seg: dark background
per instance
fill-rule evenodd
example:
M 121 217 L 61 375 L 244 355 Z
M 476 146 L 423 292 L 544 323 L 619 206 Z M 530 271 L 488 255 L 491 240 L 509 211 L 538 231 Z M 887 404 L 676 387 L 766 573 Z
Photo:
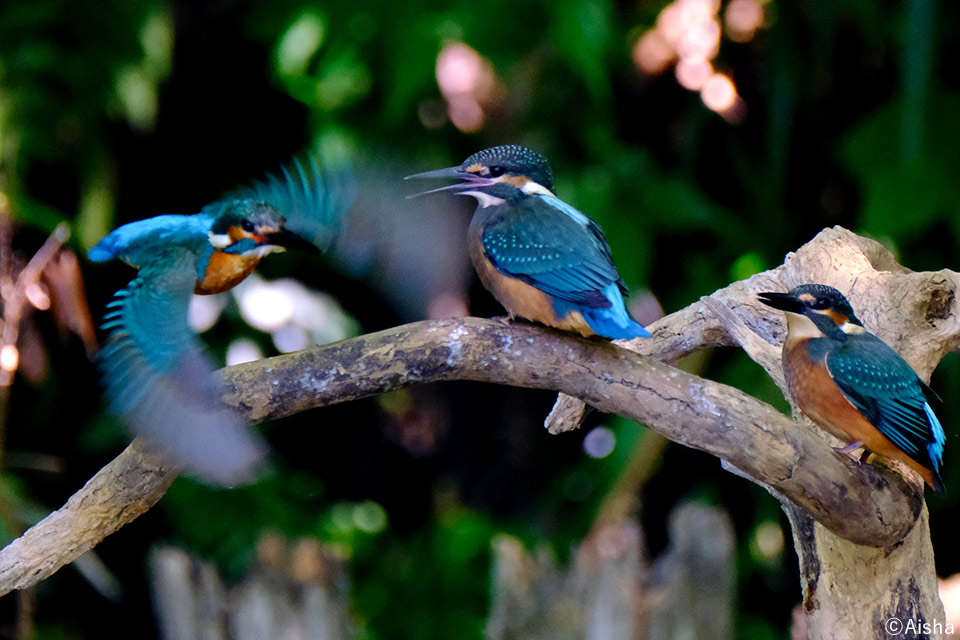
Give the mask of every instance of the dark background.
M 679 86 L 670 65 L 660 74 L 644 74 L 631 58 L 634 45 L 656 22 L 666 3 L 592 0 L 452 2 L 158 1 L 7 0 L 0 7 L 0 188 L 11 200 L 16 254 L 27 260 L 59 220 L 72 224 L 71 246 L 79 255 L 117 224 L 161 213 L 188 213 L 305 152 L 334 149 L 352 157 L 360 193 L 338 246 L 323 260 L 288 254 L 267 260 L 259 271 L 267 278 L 293 277 L 332 296 L 350 318 L 348 333 L 370 332 L 433 315 L 503 313 L 472 276 L 462 245 L 473 202 L 444 194 L 406 201 L 418 186 L 401 181 L 404 175 L 455 164 L 479 149 L 502 143 L 525 143 L 551 158 L 559 196 L 594 217 L 606 231 L 640 320 L 651 321 L 650 294 L 668 314 L 737 279 L 771 267 L 826 226 L 842 225 L 886 243 L 913 270 L 954 268 L 960 227 L 960 11 L 954 2 L 762 2 L 763 24 L 750 38 L 730 39 L 722 2 L 717 19 L 723 29 L 713 66 L 733 79 L 744 107 L 734 123 L 705 107 L 698 93 Z M 234 580 L 242 575 L 259 535 L 267 528 L 342 545 L 350 559 L 354 615 L 367 638 L 480 638 L 487 609 L 491 536 L 505 531 L 564 556 L 587 531 L 604 496 L 623 471 L 633 449 L 653 441 L 641 427 L 612 416 L 592 416 L 585 430 L 552 438 L 540 427 L 555 394 L 455 382 L 315 411 L 263 426 L 278 455 L 277 473 L 255 486 L 226 493 L 181 478 L 157 507 L 98 546 L 96 552 L 123 589 L 108 599 L 70 567 L 37 587 L 37 638 L 85 638 L 155 634 L 146 584 L 146 553 L 158 541 L 173 542 L 214 561 Z M 79 339 L 58 331 L 51 314 L 35 313 L 29 320 L 43 348 L 37 376 L 18 375 L 6 403 L 6 462 L 0 474 L 0 514 L 7 539 L 61 504 L 125 445 L 127 435 L 105 412 L 97 374 Z M 635 490 L 650 557 L 664 549 L 667 513 L 682 500 L 700 500 L 729 509 L 738 537 L 738 635 L 747 638 L 783 638 L 800 591 L 788 527 L 773 499 L 758 487 L 722 471 L 717 459 L 671 444 L 656 458 L 651 479 Z M 960 571 L 953 531 L 958 493 L 956 357 L 944 360 L 931 383 L 946 401 L 937 410 L 948 436 L 944 475 L 949 497 L 931 499 L 931 528 L 940 576 Z M 454 42 L 469 45 L 495 81 L 486 95 L 472 94 L 486 118 L 477 131 L 463 131 L 449 121 L 436 73 L 437 54 Z M 738 351 L 716 351 L 685 366 L 787 409 L 787 405 L 763 372 Z M 120 263 L 95 265 L 80 257 L 93 317 L 132 274 Z M 232 339 L 245 334 L 273 354 L 269 336 L 246 326 L 231 300 L 217 325 L 203 336 L 219 359 Z M 584 453 L 582 438 L 599 423 L 611 429 L 618 442 L 611 456 L 595 460 Z M 787 546 L 772 557 L 759 556 L 751 544 L 760 526 L 781 526 Z M 341 515 L 359 507 L 387 518 L 375 531 L 351 525 Z M 0 633 L 11 634 L 18 601 L 0 599 Z M 56 472 L 21 463 L 36 453 L 55 461 Z

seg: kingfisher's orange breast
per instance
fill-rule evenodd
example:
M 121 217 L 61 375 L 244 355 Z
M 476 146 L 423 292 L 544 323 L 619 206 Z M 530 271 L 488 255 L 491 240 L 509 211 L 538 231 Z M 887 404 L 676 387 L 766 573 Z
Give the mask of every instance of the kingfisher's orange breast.
M 497 270 L 488 258 L 482 242 L 482 226 L 473 224 L 468 233 L 468 251 L 472 262 L 483 284 L 505 308 L 511 318 L 518 316 L 547 326 L 578 333 L 585 337 L 596 335 L 579 311 L 571 311 L 562 317 L 558 318 L 551 299 L 548 294 L 518 279 L 506 275 Z
M 202 278 L 197 281 L 194 292 L 203 295 L 219 293 L 230 289 L 247 277 L 255 268 L 261 259 L 257 256 L 245 256 L 237 254 L 229 254 L 218 250 L 212 254 Z
M 810 358 L 805 340 L 788 341 L 784 346 L 782 358 L 787 385 L 802 412 L 816 424 L 846 444 L 860 441 L 864 448 L 883 457 L 900 461 L 919 473 L 930 486 L 935 486 L 932 473 L 897 447 L 872 424 L 850 401 L 832 378 L 824 361 L 815 361 Z

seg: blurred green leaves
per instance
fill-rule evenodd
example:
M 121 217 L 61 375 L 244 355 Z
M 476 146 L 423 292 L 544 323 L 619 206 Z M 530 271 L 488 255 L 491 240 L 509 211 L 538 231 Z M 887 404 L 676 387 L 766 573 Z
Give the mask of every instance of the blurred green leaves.
M 613 5 L 606 0 L 557 0 L 551 7 L 554 21 L 551 32 L 551 39 L 560 54 L 577 74 L 581 76 L 592 99 L 604 104 L 612 98 L 612 89 L 607 77 L 609 70 L 609 53 L 619 40 L 614 29 Z
M 154 125 L 158 107 L 158 87 L 171 69 L 173 29 L 166 7 L 157 0 L 136 0 L 121 3 L 105 2 L 77 3 L 66 0 L 11 0 L 0 5 L 0 187 L 10 194 L 15 215 L 31 224 L 49 230 L 73 211 L 56 211 L 49 203 L 59 200 L 65 185 L 58 185 L 57 193 L 35 193 L 22 188 L 23 179 L 38 165 L 73 164 L 80 172 L 78 191 L 86 198 L 96 195 L 100 203 L 108 203 L 113 199 L 102 191 L 109 156 L 106 132 L 111 122 L 119 116 L 135 129 L 148 130 Z M 111 206 L 87 207 L 79 235 L 86 243 L 113 223 Z
M 372 84 L 371 73 L 365 62 L 357 56 L 357 51 L 351 46 L 332 47 L 332 51 L 322 51 L 327 33 L 326 23 L 321 13 L 308 8 L 294 18 L 277 42 L 274 55 L 276 72 L 290 95 L 307 105 L 322 111 L 334 111 L 348 106 L 368 93 Z
M 606 0 L 410 2 L 279 0 L 266 3 L 34 0 L 7 0 L 0 5 L 0 184 L 21 220 L 44 229 L 71 218 L 81 244 L 90 245 L 113 225 L 114 209 L 125 202 L 191 202 L 198 191 L 244 178 L 217 173 L 226 165 L 262 170 L 304 148 L 352 150 L 378 174 L 384 216 L 405 193 L 400 177 L 419 170 L 453 164 L 481 148 L 502 143 L 528 144 L 551 158 L 560 196 L 596 219 L 607 233 L 619 269 L 631 289 L 649 288 L 670 312 L 723 285 L 771 266 L 825 225 L 841 223 L 896 241 L 908 266 L 917 247 L 942 267 L 955 267 L 958 242 L 943 227 L 960 234 L 960 124 L 956 74 L 938 54 L 956 49 L 956 7 L 930 0 L 912 0 L 892 10 L 867 0 L 832 3 L 767 2 L 769 31 L 749 43 L 723 43 L 715 66 L 735 79 L 749 110 L 737 128 L 706 110 L 697 94 L 680 88 L 672 75 L 642 76 L 633 64 L 631 46 L 667 2 L 624 4 Z M 525 451 L 510 444 L 529 437 L 537 451 L 566 450 L 565 462 L 547 470 L 550 487 L 531 499 L 521 482 L 510 490 L 525 507 L 499 511 L 485 504 L 434 504 L 416 528 L 397 531 L 397 515 L 366 492 L 373 483 L 356 482 L 335 495 L 333 478 L 382 474 L 384 443 L 345 455 L 331 468 L 279 472 L 256 486 L 223 493 L 179 480 L 161 504 L 174 539 L 240 573 L 264 528 L 331 541 L 352 554 L 354 597 L 365 638 L 480 638 L 487 609 L 489 540 L 504 529 L 534 545 L 552 544 L 560 556 L 588 530 L 606 494 L 627 474 L 632 458 L 655 438 L 638 426 L 612 417 L 613 454 L 597 461 L 579 453 L 576 433 L 545 441 L 534 436 L 483 428 L 485 449 L 462 441 L 462 424 L 445 425 L 435 457 L 408 464 L 437 482 L 470 481 L 489 455 L 511 459 L 496 468 L 534 476 Z M 497 77 L 482 129 L 468 135 L 451 124 L 436 77 L 437 55 L 449 43 L 461 43 L 479 55 Z M 743 355 L 719 351 L 703 357 L 707 374 L 785 409 L 787 403 L 763 371 Z M 172 183 L 131 170 L 168 140 L 177 146 L 168 176 L 177 176 L 179 157 L 202 155 L 240 139 L 247 158 L 205 158 L 196 172 Z M 666 511 L 681 486 L 717 487 L 718 464 L 672 469 L 655 461 L 649 465 Z M 766 602 L 777 595 L 767 588 L 762 597 L 744 596 L 744 637 L 782 637 L 787 615 Z M 750 533 L 778 518 L 774 500 L 752 505 L 712 489 L 708 497 L 736 511 L 739 531 Z M 339 283 L 344 304 L 384 323 L 384 303 L 363 282 Z M 12 476 L 0 483 L 0 501 L 24 505 L 31 488 Z M 781 560 L 745 553 L 740 574 L 753 577 Z M 235 112 L 243 125 L 210 136 L 204 128 Z M 205 85 L 235 88 L 226 99 L 202 93 Z M 373 264 L 381 247 L 372 241 L 359 249 Z M 797 585 L 791 583 L 778 595 L 792 606 Z M 956 423 L 956 409 L 945 404 L 944 424 Z M 441 206 L 460 213 L 452 198 Z M 363 223 L 377 227 L 376 211 Z M 957 376 L 950 364 L 939 375 Z M 204 74 L 189 75 L 199 61 Z M 395 268 L 385 259 L 375 269 Z
M 960 164 L 960 118 L 960 94 L 938 94 L 929 99 L 929 109 L 915 116 L 922 118 L 922 130 L 928 132 L 912 159 L 904 148 L 900 132 L 904 119 L 902 102 L 885 104 L 850 130 L 844 146 L 844 157 L 862 185 L 863 195 L 861 227 L 869 233 L 906 240 L 921 233 L 939 221 L 948 221 L 960 232 L 960 183 L 958 171 Z

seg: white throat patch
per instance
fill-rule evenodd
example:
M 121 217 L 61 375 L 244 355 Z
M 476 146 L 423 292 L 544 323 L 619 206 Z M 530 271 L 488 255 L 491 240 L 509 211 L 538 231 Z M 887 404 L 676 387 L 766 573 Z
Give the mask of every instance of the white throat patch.
M 859 325 L 852 323 L 848 321 L 839 326 L 840 330 L 849 335 L 859 335 L 867 333 L 867 330 L 863 327 Z
M 528 180 L 521 189 L 522 192 L 529 195 L 538 194 L 543 195 L 554 196 L 554 194 L 542 185 L 532 180 Z
M 207 233 L 209 241 L 212 246 L 218 249 L 222 249 L 230 245 L 232 242 L 228 234 L 216 234 L 211 231 Z
M 816 338 L 825 337 L 823 333 L 810 318 L 803 315 L 791 312 L 785 312 L 788 330 L 788 340 L 793 341 L 808 338 Z
M 469 195 L 475 197 L 481 209 L 491 206 L 497 206 L 503 204 L 505 200 L 481 191 L 463 191 L 458 193 L 461 195 Z

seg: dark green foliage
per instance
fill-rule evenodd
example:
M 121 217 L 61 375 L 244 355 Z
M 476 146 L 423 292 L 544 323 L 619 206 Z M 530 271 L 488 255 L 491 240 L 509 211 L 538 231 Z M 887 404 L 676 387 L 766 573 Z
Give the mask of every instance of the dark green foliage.
M 19 228 L 15 247 L 29 256 L 59 219 L 73 222 L 75 249 L 86 249 L 116 224 L 162 213 L 189 213 L 306 150 L 352 153 L 370 181 L 357 184 L 365 224 L 377 231 L 332 266 L 291 255 L 266 267 L 271 276 L 289 275 L 333 294 L 367 331 L 418 318 L 392 300 L 425 296 L 422 275 L 434 262 L 397 262 L 411 253 L 425 260 L 440 252 L 436 236 L 409 220 L 429 220 L 426 207 L 392 227 L 410 189 L 401 176 L 457 163 L 483 147 L 521 143 L 550 158 L 558 196 L 596 220 L 607 234 L 616 266 L 631 291 L 650 290 L 669 313 L 732 281 L 773 266 L 824 227 L 840 224 L 881 238 L 913 269 L 956 268 L 960 247 L 960 78 L 955 67 L 960 41 L 958 4 L 916 0 L 898 5 L 861 0 L 767 3 L 767 26 L 747 43 L 722 40 L 715 66 L 732 76 L 746 105 L 745 119 L 735 126 L 705 108 L 698 94 L 680 88 L 671 72 L 643 77 L 632 62 L 631 48 L 666 4 L 571 0 L 529 3 L 500 0 L 306 2 L 6 0 L 0 4 L 0 190 L 10 196 Z M 157 507 L 163 531 L 132 525 L 111 538 L 102 554 L 127 585 L 128 603 L 109 605 L 65 570 L 42 588 L 36 616 L 44 637 L 104 637 L 101 611 L 139 638 L 151 634 L 141 568 L 146 550 L 157 537 L 185 544 L 238 578 L 264 528 L 323 538 L 352 553 L 352 582 L 357 622 L 366 638 L 481 638 L 487 608 L 491 536 L 503 530 L 564 555 L 588 530 L 606 492 L 625 473 L 634 447 L 650 441 L 634 426 L 610 419 L 618 445 L 607 459 L 591 460 L 581 450 L 582 433 L 551 438 L 540 428 L 551 395 L 468 385 L 449 386 L 297 416 L 266 429 L 279 452 L 278 472 L 253 488 L 215 492 L 181 479 Z M 8 536 L 35 517 L 31 502 L 55 509 L 117 450 L 90 452 L 90 430 L 103 421 L 93 369 L 76 345 L 61 342 L 50 322 L 38 321 L 51 353 L 51 375 L 36 389 L 19 378 L 11 390 L 4 453 L 50 452 L 64 463 L 62 475 L 5 465 L 0 483 L 1 532 Z M 664 521 L 676 502 L 691 495 L 728 508 L 738 532 L 739 636 L 745 638 L 787 637 L 790 609 L 800 598 L 791 547 L 769 559 L 751 553 L 750 540 L 761 523 L 780 522 L 776 501 L 703 454 L 670 445 L 639 494 L 641 519 L 652 556 L 667 544 Z M 473 47 L 497 76 L 480 130 L 466 134 L 450 124 L 435 76 L 437 53 L 452 40 Z M 960 495 L 959 410 L 949 391 L 960 384 L 958 359 L 947 358 L 932 380 L 947 402 L 933 406 L 948 433 L 943 472 L 949 498 L 931 501 L 933 540 L 941 576 L 960 571 L 949 514 Z M 787 408 L 765 374 L 743 355 L 732 351 L 709 354 L 687 363 L 699 372 Z M 129 270 L 83 264 L 91 306 L 97 316 L 110 295 L 130 279 Z M 238 322 L 218 324 L 203 340 L 220 348 L 238 334 Z M 439 205 L 451 219 L 466 221 L 472 205 L 448 196 Z M 469 301 L 473 314 L 503 313 L 475 286 Z M 404 251 L 389 252 L 389 236 L 402 230 Z M 443 268 L 466 274 L 462 261 Z

